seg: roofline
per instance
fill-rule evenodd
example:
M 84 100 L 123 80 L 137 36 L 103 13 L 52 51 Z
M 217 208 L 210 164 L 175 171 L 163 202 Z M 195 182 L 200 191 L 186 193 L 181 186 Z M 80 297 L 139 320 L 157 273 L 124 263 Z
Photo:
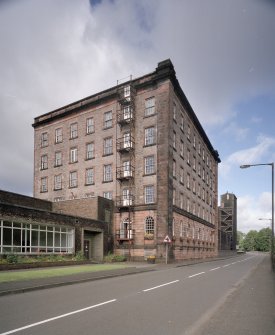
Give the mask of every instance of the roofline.
M 155 71 L 135 79 L 124 82 L 120 84 L 77 101 L 42 115 L 35 118 L 32 126 L 36 128 L 41 125 L 54 120 L 70 115 L 88 107 L 95 106 L 103 102 L 112 100 L 116 98 L 118 89 L 130 83 L 136 88 L 140 88 L 151 85 L 165 79 L 169 79 L 173 85 L 176 93 L 184 106 L 188 114 L 197 127 L 200 133 L 207 145 L 211 153 L 217 162 L 220 163 L 221 161 L 219 157 L 218 151 L 214 149 L 210 141 L 182 89 L 176 76 L 176 73 L 173 65 L 170 59 L 166 59 L 166 60 L 159 62 Z

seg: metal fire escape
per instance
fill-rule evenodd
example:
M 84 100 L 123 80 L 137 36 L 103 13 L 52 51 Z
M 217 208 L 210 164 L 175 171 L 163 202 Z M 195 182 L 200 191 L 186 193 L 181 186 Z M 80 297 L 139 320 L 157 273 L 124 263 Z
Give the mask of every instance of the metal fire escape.
M 124 217 L 121 223 L 120 229 L 116 231 L 116 240 L 122 245 L 125 241 L 128 245 L 130 258 L 131 254 L 130 250 L 134 242 L 135 229 L 133 229 L 134 225 L 134 217 L 133 212 L 135 201 L 135 184 L 134 180 L 135 164 L 135 140 L 134 136 L 135 122 L 135 105 L 134 101 L 135 93 L 131 80 L 123 86 L 119 85 L 118 88 L 117 115 L 117 124 L 120 126 L 117 132 L 116 145 L 117 154 L 116 178 L 120 184 L 120 195 L 117 195 L 116 200 L 116 206 L 121 215 L 120 217 L 123 218 L 123 213 L 127 213 L 128 217 Z

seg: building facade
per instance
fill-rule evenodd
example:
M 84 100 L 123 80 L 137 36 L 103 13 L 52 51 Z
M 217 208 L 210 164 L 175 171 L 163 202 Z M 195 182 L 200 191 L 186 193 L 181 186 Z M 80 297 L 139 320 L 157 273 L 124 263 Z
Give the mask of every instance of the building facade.
M 54 254 L 72 255 L 82 251 L 87 259 L 92 259 L 96 261 L 102 261 L 105 254 L 112 250 L 109 231 L 112 229 L 112 223 L 109 219 L 110 215 L 104 215 L 112 212 L 112 202 L 106 199 L 101 198 L 87 199 L 81 199 L 59 203 L 55 203 L 48 201 L 0 190 L 0 255 L 12 254 L 29 255 Z M 89 208 L 93 218 L 85 213 L 82 208 Z M 77 212 L 81 212 L 81 216 L 76 216 Z
M 227 192 L 226 194 L 221 195 L 221 204 L 219 208 L 219 250 L 236 250 L 237 240 L 237 199 L 235 195 Z
M 155 71 L 139 78 L 125 82 L 116 86 L 38 117 L 34 121 L 34 197 L 60 203 L 64 201 L 102 196 L 114 201 L 114 228 L 115 252 L 136 260 L 143 259 L 150 255 L 156 255 L 161 261 L 165 256 L 165 237 L 169 235 L 169 258 L 177 260 L 198 257 L 211 257 L 217 254 L 218 219 L 217 192 L 219 155 L 210 142 L 179 84 L 173 65 L 169 59 L 159 63 Z

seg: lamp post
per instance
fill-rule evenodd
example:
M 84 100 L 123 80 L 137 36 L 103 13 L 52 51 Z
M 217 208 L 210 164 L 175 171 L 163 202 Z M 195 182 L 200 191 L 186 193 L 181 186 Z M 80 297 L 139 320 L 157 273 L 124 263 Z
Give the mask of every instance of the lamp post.
M 243 169 L 255 166 L 271 166 L 272 178 L 272 209 L 271 228 L 272 233 L 271 240 L 271 260 L 273 269 L 273 271 L 275 266 L 274 253 L 274 162 L 270 163 L 258 164 L 250 164 L 242 165 L 239 167 Z

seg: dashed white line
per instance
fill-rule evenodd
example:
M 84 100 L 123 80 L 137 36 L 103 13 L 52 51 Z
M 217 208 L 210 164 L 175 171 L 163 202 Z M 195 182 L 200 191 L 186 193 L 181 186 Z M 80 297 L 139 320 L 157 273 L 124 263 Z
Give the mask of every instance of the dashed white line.
M 198 276 L 205 273 L 206 272 L 202 272 L 192 275 L 191 275 L 187 278 L 191 278 L 197 276 Z
M 147 292 L 161 287 L 173 284 L 174 283 L 179 282 L 179 280 L 174 280 L 176 281 L 173 281 L 159 285 L 154 287 L 143 290 L 143 292 Z
M 224 268 L 230 266 L 230 264 L 226 264 L 226 265 L 221 266 Z
M 214 271 L 221 268 L 222 267 L 218 267 L 214 268 L 209 270 L 210 271 Z
M 11 330 L 0 334 L 1 335 L 6 335 L 11 334 L 27 329 L 43 324 L 59 319 L 75 314 L 83 312 L 91 309 L 105 305 L 116 301 L 116 299 L 111 300 L 107 301 L 95 305 L 89 306 L 85 308 L 77 310 L 64 314 L 51 318 L 47 319 L 31 324 L 27 325 L 23 327 Z

